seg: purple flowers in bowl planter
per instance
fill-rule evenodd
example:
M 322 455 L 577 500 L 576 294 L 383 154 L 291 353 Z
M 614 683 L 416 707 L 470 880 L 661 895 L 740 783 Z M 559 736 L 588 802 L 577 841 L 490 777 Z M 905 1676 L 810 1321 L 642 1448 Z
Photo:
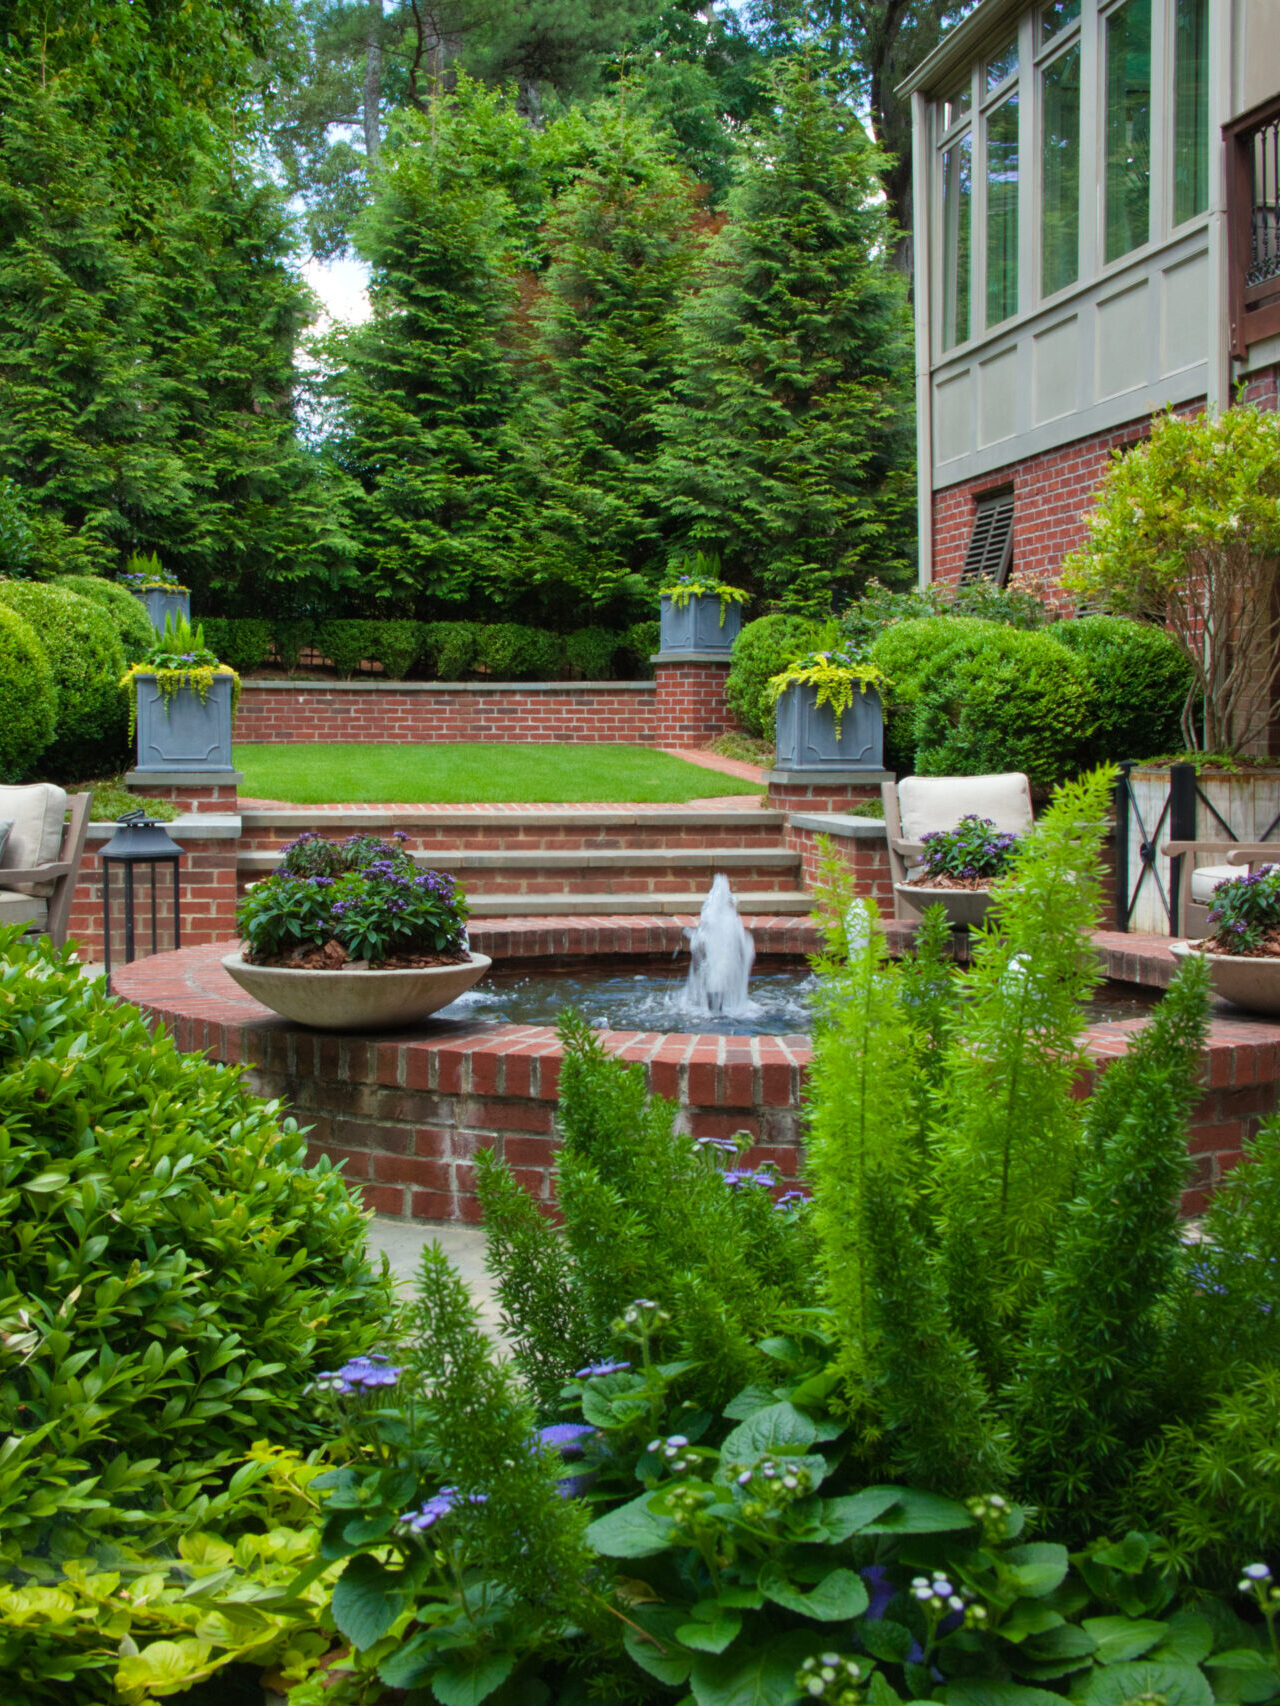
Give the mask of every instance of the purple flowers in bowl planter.
M 1018 836 L 998 830 L 993 821 L 974 814 L 966 814 L 953 830 L 928 832 L 921 839 L 924 850 L 922 882 L 942 877 L 960 880 L 990 882 L 1005 874 L 1018 847 Z

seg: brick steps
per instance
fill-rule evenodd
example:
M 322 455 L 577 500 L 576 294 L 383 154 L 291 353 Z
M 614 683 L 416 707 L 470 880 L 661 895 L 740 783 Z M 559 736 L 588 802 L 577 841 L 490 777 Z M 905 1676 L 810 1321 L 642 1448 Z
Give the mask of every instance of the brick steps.
M 774 849 L 781 847 L 786 818 L 782 812 L 761 809 L 593 808 L 564 807 L 526 810 L 472 808 L 394 811 L 382 808 L 363 811 L 287 808 L 246 810 L 242 815 L 242 851 L 271 852 L 309 828 L 336 840 L 354 833 L 386 835 L 402 832 L 409 851 L 431 854 L 434 861 L 451 852 L 538 850 L 567 852 L 683 848 L 723 849 L 752 847 Z
M 504 917 L 578 916 L 687 915 L 696 917 L 706 897 L 706 889 L 680 893 L 656 894 L 652 892 L 567 894 L 562 891 L 554 895 L 486 894 L 469 891 L 469 903 L 474 918 Z M 806 893 L 777 891 L 762 893 L 734 891 L 741 913 L 780 916 L 809 915 L 814 899 Z

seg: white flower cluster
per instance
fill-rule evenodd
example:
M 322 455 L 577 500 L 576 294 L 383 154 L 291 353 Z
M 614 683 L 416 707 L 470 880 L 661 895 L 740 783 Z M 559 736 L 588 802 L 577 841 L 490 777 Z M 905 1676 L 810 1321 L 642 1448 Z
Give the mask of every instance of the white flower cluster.
M 1280 1587 L 1273 1583 L 1271 1570 L 1267 1564 L 1260 1562 L 1244 1565 L 1238 1587 L 1239 1592 L 1253 1594 L 1264 1609 L 1280 1606 Z
M 688 1437 L 678 1434 L 674 1434 L 664 1439 L 656 1438 L 648 1443 L 647 1449 L 649 1453 L 663 1458 L 668 1464 L 673 1473 L 679 1473 L 696 1466 L 696 1458 L 692 1455 L 687 1457 L 683 1455 L 689 1449 L 690 1443 Z
M 795 1686 L 808 1699 L 830 1702 L 832 1706 L 853 1706 L 862 1699 L 858 1687 L 864 1680 L 863 1665 L 855 1658 L 829 1652 L 807 1658 L 796 1673 Z
M 810 1472 L 802 1463 L 766 1456 L 753 1465 L 733 1464 L 728 1467 L 737 1487 L 748 1495 L 741 1512 L 747 1520 L 775 1519 L 794 1501 L 804 1497 L 812 1490 L 813 1482 Z

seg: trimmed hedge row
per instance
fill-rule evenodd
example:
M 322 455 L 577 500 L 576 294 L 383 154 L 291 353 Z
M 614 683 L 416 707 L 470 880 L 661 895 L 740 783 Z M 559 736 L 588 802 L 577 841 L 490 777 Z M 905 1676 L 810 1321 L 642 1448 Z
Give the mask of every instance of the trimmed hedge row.
M 379 664 L 388 679 L 403 679 L 416 664 L 434 678 L 447 681 L 479 676 L 501 681 L 609 678 L 621 668 L 629 673 L 648 673 L 648 659 L 658 646 L 658 622 L 639 623 L 621 633 L 592 626 L 564 634 L 515 623 L 437 622 L 373 619 L 267 621 L 259 618 L 203 618 L 205 641 L 241 675 L 264 666 L 273 655 L 289 671 L 297 668 L 303 653 L 313 647 L 331 662 L 341 677 L 355 676 L 364 661 Z
M 1183 744 L 1179 723 L 1191 684 L 1191 671 L 1176 642 L 1163 630 L 1122 617 L 1098 616 L 1057 621 L 1035 631 L 975 616 L 939 614 L 891 618 L 871 638 L 867 654 L 891 682 L 885 709 L 885 763 L 897 772 L 941 775 L 1023 770 L 1037 789 L 1045 789 L 1096 763 L 1148 757 Z M 798 618 L 774 615 L 746 625 L 735 644 L 728 686 L 729 703 L 746 729 L 766 736 L 772 732 L 772 714 L 762 694 L 767 679 L 815 644 L 819 630 Z

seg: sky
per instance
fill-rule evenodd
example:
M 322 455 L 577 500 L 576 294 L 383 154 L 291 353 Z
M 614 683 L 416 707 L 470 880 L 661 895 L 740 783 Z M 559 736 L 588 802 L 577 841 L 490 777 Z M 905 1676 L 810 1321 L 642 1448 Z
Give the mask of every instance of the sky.
M 321 302 L 325 318 L 332 322 L 358 323 L 368 317 L 370 311 L 367 291 L 368 269 L 364 262 L 352 255 L 325 262 L 310 258 L 302 266 L 302 274 Z

